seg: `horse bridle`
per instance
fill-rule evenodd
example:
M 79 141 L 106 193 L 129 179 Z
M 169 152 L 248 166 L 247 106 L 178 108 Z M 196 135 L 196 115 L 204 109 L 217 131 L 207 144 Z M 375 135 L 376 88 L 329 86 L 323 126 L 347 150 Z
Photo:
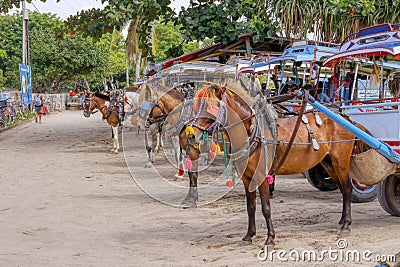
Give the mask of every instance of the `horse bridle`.
M 210 126 L 206 127 L 201 126 L 196 123 L 196 121 L 199 117 L 203 109 L 203 105 L 200 105 L 199 109 L 196 114 L 196 116 L 190 125 L 191 126 L 208 133 L 214 134 L 220 132 L 225 131 L 232 127 L 236 125 L 252 119 L 256 118 L 250 133 L 248 140 L 243 147 L 236 151 L 229 154 L 231 161 L 235 162 L 243 160 L 255 151 L 257 147 L 261 144 L 265 146 L 266 142 L 263 131 L 262 126 L 260 123 L 261 119 L 260 116 L 264 116 L 269 122 L 269 124 L 274 126 L 270 130 L 272 131 L 274 140 L 272 144 L 276 145 L 277 128 L 277 124 L 275 122 L 271 122 L 275 119 L 266 110 L 267 107 L 265 106 L 266 102 L 259 106 L 260 107 L 255 106 L 255 114 L 254 112 L 249 116 L 232 124 L 226 125 L 227 121 L 226 92 L 224 92 L 222 99 L 220 101 L 220 107 L 217 115 L 214 121 Z M 194 135 L 192 136 L 188 136 L 188 143 L 194 146 Z M 224 121 L 221 120 L 224 116 Z
M 165 111 L 164 110 L 158 103 L 159 102 L 154 102 L 150 110 L 149 115 L 147 117 L 146 124 L 146 128 L 155 123 L 162 122 L 163 122 L 167 116 Z M 153 112 L 155 107 L 159 108 L 161 112 L 161 116 L 155 119 L 152 119 L 153 115 Z
M 94 112 L 90 112 L 91 100 L 92 102 L 91 98 L 85 97 L 84 101 L 83 102 L 83 107 L 82 107 L 84 111 L 83 110 L 83 115 L 86 117 L 90 117 L 90 115 Z
M 90 107 L 93 100 L 94 99 L 85 97 L 85 100 L 83 102 L 83 108 L 84 110 L 83 115 L 86 117 L 90 117 L 90 115 L 102 110 L 102 109 L 106 107 L 106 105 L 101 106 L 103 107 L 97 108 L 96 106 L 97 110 L 95 111 L 90 111 Z M 86 108 L 88 109 L 85 109 Z

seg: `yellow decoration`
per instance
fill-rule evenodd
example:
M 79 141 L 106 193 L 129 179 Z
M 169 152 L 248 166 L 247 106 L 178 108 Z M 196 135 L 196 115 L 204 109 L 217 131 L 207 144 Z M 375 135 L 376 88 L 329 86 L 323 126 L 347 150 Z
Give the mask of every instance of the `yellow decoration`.
M 221 151 L 221 149 L 218 143 L 216 146 L 216 153 L 220 153 Z
M 194 128 L 190 125 L 186 127 L 185 131 L 186 135 L 193 135 L 195 133 Z
M 374 60 L 374 70 L 377 82 L 380 83 L 381 80 L 380 77 L 381 79 L 380 74 L 381 70 L 380 69 L 376 62 Z

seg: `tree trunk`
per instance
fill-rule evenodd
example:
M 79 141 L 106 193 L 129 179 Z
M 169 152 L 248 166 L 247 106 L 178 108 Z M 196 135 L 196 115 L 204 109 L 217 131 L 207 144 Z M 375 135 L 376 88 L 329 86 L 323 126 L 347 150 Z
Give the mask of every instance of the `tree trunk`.
M 141 61 L 142 53 L 140 52 L 137 56 L 136 54 L 136 58 L 135 62 L 136 64 L 135 75 L 135 80 L 138 81 L 140 77 L 140 73 Z
M 129 81 L 130 83 L 129 79 L 129 75 L 130 63 L 128 57 L 126 60 L 126 86 L 129 86 Z

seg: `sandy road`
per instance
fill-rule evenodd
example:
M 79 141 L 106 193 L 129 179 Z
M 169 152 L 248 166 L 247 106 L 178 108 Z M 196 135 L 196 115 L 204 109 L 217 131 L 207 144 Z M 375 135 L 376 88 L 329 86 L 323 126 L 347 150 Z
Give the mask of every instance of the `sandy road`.
M 43 124 L 27 123 L 0 134 L 0 266 L 226 266 L 373 266 L 377 264 L 365 260 L 345 262 L 327 257 L 319 262 L 294 262 L 284 255 L 285 261 L 260 261 L 256 255 L 264 243 L 266 230 L 260 210 L 256 211 L 258 233 L 251 245 L 243 246 L 240 240 L 247 228 L 247 219 L 244 196 L 241 184 L 221 200 L 196 208 L 184 209 L 162 204 L 145 194 L 134 182 L 126 165 L 123 153 L 113 155 L 109 153 L 111 148 L 109 127 L 97 115 L 85 120 L 80 111 L 68 111 L 45 117 Z M 286 177 L 278 177 L 276 196 L 272 201 L 273 222 L 277 233 L 275 250 L 296 251 L 315 251 L 318 257 L 323 250 L 337 249 L 337 224 L 341 210 L 341 196 L 339 192 L 320 192 L 311 187 L 301 175 Z M 362 254 L 367 250 L 375 253 L 369 258 L 374 260 L 376 255 L 393 255 L 400 252 L 400 219 L 389 215 L 375 202 L 364 204 L 353 204 L 353 222 L 351 235 L 344 237 L 348 247 L 338 251 L 356 250 Z M 138 157 L 144 157 L 144 150 L 137 151 Z

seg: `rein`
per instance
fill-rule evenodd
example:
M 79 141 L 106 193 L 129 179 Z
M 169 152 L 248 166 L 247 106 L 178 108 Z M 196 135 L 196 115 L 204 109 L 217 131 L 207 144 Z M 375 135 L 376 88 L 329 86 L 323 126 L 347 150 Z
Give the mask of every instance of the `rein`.
M 147 120 L 148 126 L 149 126 L 155 123 L 159 122 L 164 121 L 167 116 L 167 115 L 163 108 L 156 102 L 152 105 L 151 111 L 150 109 L 149 115 Z M 161 116 L 155 119 L 151 119 L 150 117 L 153 117 L 153 113 L 154 107 L 156 107 L 160 109 L 162 114 Z
M 227 130 L 228 129 L 232 127 L 237 125 L 238 124 L 242 123 L 255 117 L 256 115 L 258 115 L 253 113 L 252 115 L 245 118 L 241 120 L 231 124 L 227 126 L 222 125 L 223 129 Z
M 272 163 L 272 168 L 269 172 L 270 176 L 274 176 L 282 166 L 285 161 L 292 146 L 297 133 L 301 123 L 304 112 L 304 110 L 306 106 L 309 94 L 307 93 L 303 96 L 301 108 L 299 112 L 298 118 L 296 122 L 295 127 L 292 134 L 288 144 L 283 155 L 281 159 L 277 165 L 273 164 Z

